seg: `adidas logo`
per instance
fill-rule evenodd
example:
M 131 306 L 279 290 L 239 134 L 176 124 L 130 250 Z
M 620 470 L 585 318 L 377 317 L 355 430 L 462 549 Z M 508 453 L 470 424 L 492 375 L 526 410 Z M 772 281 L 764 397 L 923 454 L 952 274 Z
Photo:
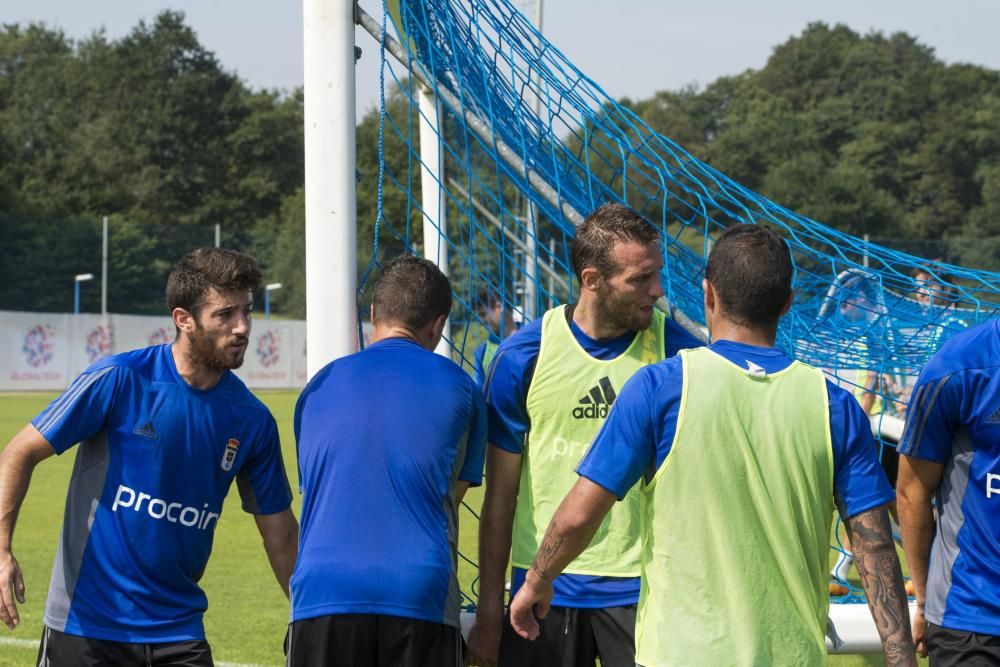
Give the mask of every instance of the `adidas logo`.
M 987 424 L 1000 424 L 1000 408 L 998 408 L 985 420 Z
M 136 427 L 133 432 L 136 434 L 146 438 L 152 439 L 154 440 L 159 438 L 154 429 L 152 422 L 146 422 L 145 424 Z
M 579 405 L 574 408 L 572 412 L 573 417 L 577 419 L 603 419 L 607 417 L 610 407 L 616 399 L 616 393 L 608 377 L 606 376 L 599 380 L 597 386 L 592 387 L 587 395 L 579 399 Z

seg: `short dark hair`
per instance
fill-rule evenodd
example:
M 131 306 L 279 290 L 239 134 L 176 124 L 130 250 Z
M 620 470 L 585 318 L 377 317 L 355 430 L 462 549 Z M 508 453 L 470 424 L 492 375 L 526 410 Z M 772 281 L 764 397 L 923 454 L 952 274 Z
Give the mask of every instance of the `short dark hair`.
M 258 288 L 261 282 L 262 276 L 254 258 L 234 250 L 218 248 L 203 247 L 195 250 L 180 259 L 168 277 L 166 289 L 166 299 L 168 308 L 171 312 L 176 308 L 181 308 L 195 314 L 211 287 L 221 292 L 238 291 L 252 291 Z
M 582 281 L 581 272 L 587 268 L 596 268 L 603 277 L 613 276 L 622 269 L 614 260 L 612 253 L 616 242 L 635 242 L 645 246 L 658 243 L 660 238 L 659 231 L 637 211 L 625 205 L 614 203 L 606 203 L 592 212 L 576 230 L 570 246 L 572 267 L 578 279 Z
M 778 233 L 757 224 L 738 224 L 728 228 L 716 241 L 708 259 L 705 277 L 714 288 L 726 317 L 737 324 L 745 326 L 776 325 L 792 289 L 793 265 L 788 245 Z
M 452 296 L 450 282 L 433 262 L 411 255 L 402 255 L 387 262 L 373 287 L 373 316 L 376 320 L 396 322 L 415 328 L 424 327 L 438 317 L 449 314 L 452 306 Z

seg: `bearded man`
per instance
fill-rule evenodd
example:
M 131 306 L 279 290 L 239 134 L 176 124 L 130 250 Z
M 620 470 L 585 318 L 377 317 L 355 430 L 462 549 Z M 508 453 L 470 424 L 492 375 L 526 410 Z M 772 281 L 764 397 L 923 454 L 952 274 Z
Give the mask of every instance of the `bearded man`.
M 533 642 L 517 636 L 504 614 L 504 576 L 509 554 L 512 565 L 510 595 L 515 596 L 559 502 L 576 480 L 576 466 L 601 427 L 622 386 L 638 369 L 703 343 L 653 307 L 663 293 L 660 280 L 664 262 L 658 229 L 634 210 L 619 204 L 605 204 L 591 213 L 577 229 L 571 245 L 571 261 L 580 286 L 577 303 L 554 308 L 499 344 L 486 386 L 488 425 L 485 496 L 480 525 L 480 592 L 475 624 L 469 636 L 467 664 L 539 667 L 592 667 L 599 658 L 604 667 L 633 667 L 635 614 L 640 590 L 640 495 L 632 492 L 608 517 L 589 546 L 554 582 L 553 612 L 543 621 L 540 639 Z
M 205 569 L 224 499 L 234 479 L 238 484 L 244 510 L 254 515 L 272 568 L 286 596 L 297 547 L 298 526 L 289 506 L 292 498 L 282 459 L 276 423 L 269 411 L 230 370 L 242 366 L 251 327 L 254 291 L 262 279 L 254 259 L 232 250 L 202 248 L 182 257 L 167 280 L 166 298 L 177 331 L 175 342 L 111 356 L 95 363 L 72 382 L 68 389 L 14 437 L 0 456 L 0 618 L 12 631 L 19 622 L 16 602 L 24 603 L 24 580 L 11 546 L 15 523 L 35 465 L 54 454 L 62 454 L 79 442 L 46 605 L 38 665 L 212 665 L 212 657 L 201 620 L 208 601 L 197 583 Z

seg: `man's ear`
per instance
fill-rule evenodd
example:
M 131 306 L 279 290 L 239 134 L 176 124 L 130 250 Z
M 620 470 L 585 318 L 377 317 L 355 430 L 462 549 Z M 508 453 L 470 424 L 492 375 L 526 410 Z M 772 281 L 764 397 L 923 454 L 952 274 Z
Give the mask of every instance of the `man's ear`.
M 711 284 L 706 278 L 702 280 L 702 285 L 704 296 L 704 306 L 706 313 L 715 311 L 717 299 L 714 287 Z
M 598 291 L 603 282 L 603 277 L 598 269 L 591 267 L 587 267 L 582 270 L 580 276 L 581 289 L 586 289 L 590 291 Z
M 433 320 L 430 326 L 430 347 L 426 348 L 431 351 L 435 350 L 443 337 L 443 333 L 448 316 L 447 314 L 439 316 Z
M 195 330 L 196 326 L 195 316 L 189 311 L 183 308 L 178 307 L 173 309 L 171 315 L 174 323 L 178 330 L 182 332 L 191 333 Z

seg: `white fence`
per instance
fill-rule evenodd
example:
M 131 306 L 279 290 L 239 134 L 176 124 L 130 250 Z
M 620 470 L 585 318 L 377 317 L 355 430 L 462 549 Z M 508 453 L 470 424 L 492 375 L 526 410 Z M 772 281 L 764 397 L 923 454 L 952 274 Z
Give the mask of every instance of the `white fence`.
M 78 374 L 99 359 L 112 354 L 173 341 L 175 329 L 172 320 L 166 316 L 108 315 L 0 311 L 0 391 L 62 390 Z M 306 361 L 306 327 L 304 321 L 267 320 L 255 319 L 244 364 L 236 373 L 250 388 L 295 388 L 304 386 L 307 380 Z

